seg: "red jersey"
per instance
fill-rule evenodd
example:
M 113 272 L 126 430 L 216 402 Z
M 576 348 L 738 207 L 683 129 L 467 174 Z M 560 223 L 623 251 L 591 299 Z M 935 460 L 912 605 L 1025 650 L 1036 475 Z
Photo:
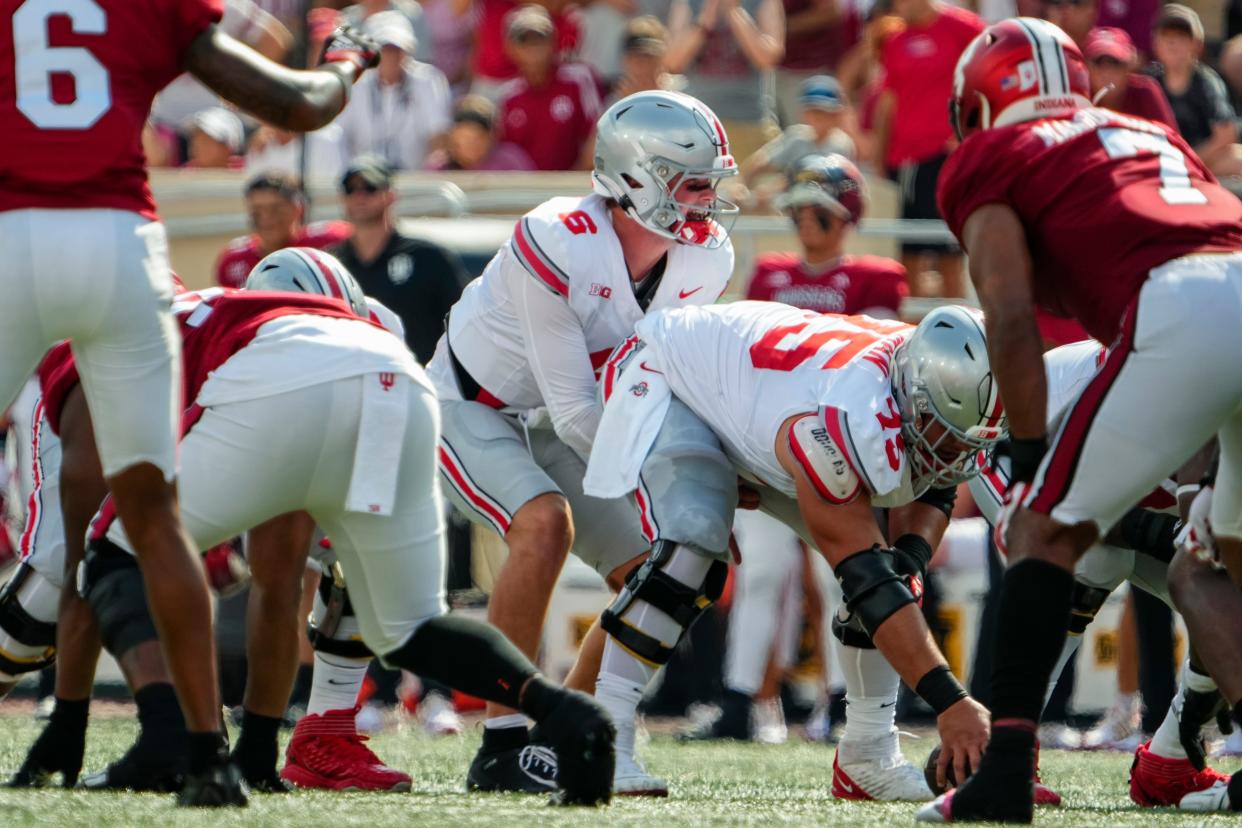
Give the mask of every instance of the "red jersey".
M 1130 73 L 1126 91 L 1117 109 L 1122 113 L 1161 123 L 1177 130 L 1176 118 L 1158 81 L 1151 77 L 1140 73 Z
M 1033 263 L 1035 300 L 1056 314 L 1079 320 L 1095 340 L 1112 343 L 1123 315 L 1151 269 L 1192 252 L 1228 252 L 1242 250 L 1242 202 L 1225 190 L 1175 131 L 1155 123 L 1096 108 L 1082 109 L 1071 118 L 1026 122 L 979 132 L 969 137 L 949 158 L 939 178 L 938 206 L 953 233 L 961 240 L 963 225 L 976 209 L 995 202 L 1013 208 L 1024 226 Z
M 4 134 L 5 151 L 0 154 L 0 211 L 28 208 L 111 208 L 131 211 L 155 219 L 155 203 L 148 185 L 141 136 L 155 94 L 184 71 L 184 55 L 191 42 L 222 16 L 223 0 L 0 0 L 0 134 Z
M 906 270 L 900 263 L 890 259 L 872 256 L 843 256 L 822 270 L 812 272 L 795 253 L 770 253 L 758 256 L 746 298 L 751 300 L 774 301 L 817 312 L 856 315 L 878 308 L 889 309 L 896 318 L 901 303 L 908 292 Z
M 562 64 L 555 67 L 549 80 L 541 87 L 533 87 L 523 79 L 516 79 L 502 89 L 499 105 L 501 140 L 517 145 L 529 155 L 538 171 L 573 170 L 602 111 L 597 85 L 591 70 L 583 64 Z
M 938 3 L 938 15 L 926 26 L 909 26 L 889 38 L 881 48 L 881 63 L 885 72 L 884 87 L 895 95 L 895 105 L 885 163 L 892 170 L 905 163 L 926 161 L 944 152 L 953 135 L 946 112 L 947 102 L 952 96 L 954 71 L 958 59 L 967 46 L 986 26 L 981 19 L 970 11 Z
M 242 288 L 249 273 L 265 255 L 261 251 L 258 236 L 250 235 L 232 240 L 221 252 L 216 262 L 215 281 L 218 286 L 233 288 Z M 289 247 L 309 247 L 322 250 L 327 250 L 344 242 L 352 236 L 353 229 L 349 221 L 329 220 L 306 225 L 290 242 Z

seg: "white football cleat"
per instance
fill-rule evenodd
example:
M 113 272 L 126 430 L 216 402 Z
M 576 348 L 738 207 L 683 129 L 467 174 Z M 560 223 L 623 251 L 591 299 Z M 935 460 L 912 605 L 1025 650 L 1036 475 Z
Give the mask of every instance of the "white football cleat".
M 450 700 L 438 692 L 430 692 L 423 700 L 418 709 L 418 713 L 424 728 L 427 733 L 434 736 L 459 735 L 463 732 L 464 726 L 461 718 Z
M 887 801 L 928 801 L 933 799 L 933 794 L 927 784 L 923 770 L 909 762 L 901 752 L 898 735 L 895 730 L 889 736 L 854 744 L 846 741 L 839 743 L 834 759 L 832 793 L 834 797 L 841 799 Z
M 915 815 L 915 820 L 919 822 L 942 823 L 947 823 L 952 821 L 950 814 L 950 803 L 953 791 L 951 791 L 938 797 L 933 801 L 926 804 L 919 808 Z
M 1198 812 L 1230 812 L 1232 808 L 1228 793 L 1228 783 L 1224 781 L 1217 781 L 1210 787 L 1202 790 L 1189 793 L 1182 797 L 1177 806 L 1179 810 Z
M 648 773 L 641 763 L 633 755 L 626 753 L 617 753 L 613 791 L 616 796 L 668 797 L 669 792 L 667 782 Z
M 1125 694 L 1119 696 L 1097 724 L 1082 735 L 1081 750 L 1114 750 L 1132 752 L 1145 740 L 1141 733 L 1141 700 L 1138 694 Z

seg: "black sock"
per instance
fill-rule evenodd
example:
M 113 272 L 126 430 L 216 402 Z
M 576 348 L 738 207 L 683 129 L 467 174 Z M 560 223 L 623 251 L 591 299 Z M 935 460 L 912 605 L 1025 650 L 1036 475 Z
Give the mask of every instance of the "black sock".
M 1010 719 L 1038 722 L 1049 678 L 1063 645 L 1069 621 L 1073 579 L 1072 573 L 1054 564 L 1040 560 L 1024 559 L 1011 566 L 1004 576 L 997 622 L 991 692 L 991 707 L 994 723 Z
M 267 775 L 275 771 L 278 752 L 278 733 L 282 719 L 278 717 L 263 716 L 244 709 L 240 736 L 232 752 L 232 757 L 245 776 Z
M 288 706 L 305 708 L 309 700 L 313 678 L 313 664 L 300 664 L 297 671 Z
M 538 672 L 533 664 L 507 639 L 495 628 L 477 620 L 451 615 L 443 615 L 424 622 L 403 646 L 385 655 L 386 662 L 443 683 L 452 688 L 483 699 L 529 712 L 521 703 L 523 685 Z
M 501 728 L 492 728 L 484 727 L 480 752 L 489 753 L 521 748 L 530 743 L 529 729 L 524 725 Z
M 50 720 L 60 726 L 67 726 L 81 730 L 85 730 L 89 714 L 90 699 L 72 700 L 56 697 Z
M 750 695 L 731 689 L 726 688 L 723 693 L 721 707 L 722 713 L 713 728 L 715 735 L 742 740 L 747 740 L 752 737 L 751 726 L 751 717 L 753 705 L 753 699 Z
M 191 774 L 200 774 L 226 762 L 228 758 L 225 746 L 225 741 L 221 733 L 217 731 L 208 732 L 190 732 L 188 736 L 189 758 L 189 769 Z
M 134 694 L 140 726 L 139 741 L 157 749 L 160 753 L 183 754 L 185 748 L 186 724 L 173 687 L 170 683 L 159 682 L 148 685 Z

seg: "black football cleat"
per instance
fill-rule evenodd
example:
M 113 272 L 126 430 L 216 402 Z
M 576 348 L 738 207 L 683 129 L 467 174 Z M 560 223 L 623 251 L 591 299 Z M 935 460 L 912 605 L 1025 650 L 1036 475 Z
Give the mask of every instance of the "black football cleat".
M 80 789 L 107 791 L 126 790 L 141 792 L 175 792 L 181 789 L 187 766 L 184 740 L 176 740 L 174 744 L 161 747 L 156 740 L 139 738 L 123 756 L 104 770 L 85 775 L 78 784 Z
M 556 790 L 558 765 L 556 753 L 547 745 L 531 743 L 520 747 L 485 752 L 481 750 L 477 753 L 468 771 L 466 784 L 467 790 L 490 792 L 514 792 L 538 794 L 546 794 Z
M 217 765 L 202 773 L 187 775 L 182 788 L 177 797 L 177 805 L 183 807 L 245 807 L 248 803 L 248 788 L 236 766 L 231 763 Z

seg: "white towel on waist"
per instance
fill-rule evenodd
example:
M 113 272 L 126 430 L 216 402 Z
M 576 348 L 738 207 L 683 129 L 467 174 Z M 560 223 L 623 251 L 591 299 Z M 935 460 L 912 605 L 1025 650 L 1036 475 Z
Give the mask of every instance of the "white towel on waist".
M 651 350 L 646 349 L 623 370 L 607 403 L 593 445 L 582 487 L 587 495 L 600 498 L 621 498 L 637 488 L 640 471 L 663 422 L 672 397 L 671 389 Z
M 347 511 L 391 516 L 395 502 L 408 410 L 408 398 L 411 379 L 404 374 L 384 372 L 365 375 L 358 437 L 345 507 Z

